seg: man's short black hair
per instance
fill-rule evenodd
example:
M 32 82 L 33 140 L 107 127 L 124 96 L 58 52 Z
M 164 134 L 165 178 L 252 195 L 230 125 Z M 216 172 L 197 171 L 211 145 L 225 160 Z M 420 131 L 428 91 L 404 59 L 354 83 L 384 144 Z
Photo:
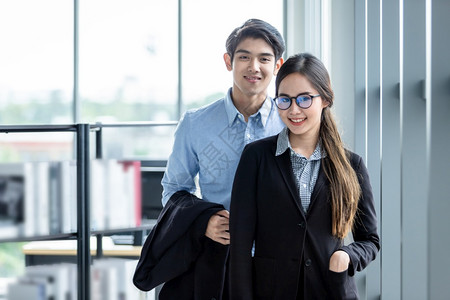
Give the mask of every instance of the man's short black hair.
M 257 39 L 260 38 L 266 41 L 273 49 L 276 60 L 281 58 L 285 50 L 285 45 L 284 40 L 282 36 L 277 29 L 268 23 L 264 21 L 257 19 L 248 19 L 242 26 L 235 28 L 228 38 L 226 42 L 226 51 L 230 56 L 232 62 L 234 57 L 235 52 L 238 45 L 241 41 L 247 38 L 253 38 Z

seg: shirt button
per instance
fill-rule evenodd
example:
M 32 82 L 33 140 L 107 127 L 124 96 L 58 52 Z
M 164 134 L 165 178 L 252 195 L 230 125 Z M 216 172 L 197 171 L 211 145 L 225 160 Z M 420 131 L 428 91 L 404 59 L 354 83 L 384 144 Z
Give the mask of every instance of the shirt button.
M 306 184 L 303 184 L 303 187 L 306 188 Z
M 247 134 L 247 138 L 249 138 L 250 140 L 251 135 L 249 134 Z
M 308 260 L 305 260 L 305 266 L 307 267 L 311 266 L 312 262 L 310 259 L 306 259 Z

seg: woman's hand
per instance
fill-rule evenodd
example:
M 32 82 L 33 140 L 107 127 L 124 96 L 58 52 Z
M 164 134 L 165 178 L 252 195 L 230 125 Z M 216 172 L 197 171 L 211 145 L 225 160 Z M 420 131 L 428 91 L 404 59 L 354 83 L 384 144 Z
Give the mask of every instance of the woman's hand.
M 345 271 L 348 269 L 350 263 L 350 259 L 348 254 L 345 251 L 339 250 L 332 254 L 329 264 L 329 270 L 338 273 Z
M 205 235 L 209 238 L 216 242 L 226 245 L 230 244 L 229 223 L 229 212 L 226 210 L 222 210 L 213 215 L 209 220 Z

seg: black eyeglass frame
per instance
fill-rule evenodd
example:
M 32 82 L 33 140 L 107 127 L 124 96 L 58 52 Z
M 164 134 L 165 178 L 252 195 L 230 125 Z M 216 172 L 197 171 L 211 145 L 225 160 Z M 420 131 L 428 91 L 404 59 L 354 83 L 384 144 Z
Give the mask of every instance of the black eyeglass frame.
M 320 97 L 320 94 L 313 95 L 307 94 L 300 94 L 295 97 L 282 96 L 278 96 L 273 99 L 278 109 L 282 110 L 286 110 L 290 108 L 292 104 L 293 100 L 300 108 L 305 109 L 309 108 L 312 104 L 313 103 L 313 99 L 317 97 Z M 288 107 L 286 108 L 280 108 L 278 105 L 277 99 L 279 99 L 280 98 L 289 99 L 290 101 L 290 103 Z M 302 107 L 299 103 L 298 98 L 303 98 L 306 96 L 312 99 L 311 100 L 309 106 L 305 107 Z M 301 102 L 306 102 L 302 100 Z

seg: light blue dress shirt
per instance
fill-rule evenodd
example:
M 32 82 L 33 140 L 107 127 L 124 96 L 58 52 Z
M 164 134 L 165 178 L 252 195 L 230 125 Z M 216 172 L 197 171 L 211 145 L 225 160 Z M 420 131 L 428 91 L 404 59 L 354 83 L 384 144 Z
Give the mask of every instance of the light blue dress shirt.
M 244 116 L 237 110 L 232 101 L 230 89 L 225 97 L 204 107 L 187 111 L 183 116 L 178 125 L 175 134 L 175 139 L 172 152 L 167 163 L 167 168 L 162 180 L 163 191 L 162 196 L 162 202 L 164 206 L 171 196 L 179 190 L 184 190 L 197 195 L 204 200 L 222 204 L 228 211 L 230 205 L 232 184 L 241 153 L 245 145 L 253 141 L 266 137 L 278 134 L 284 126 L 278 114 L 276 107 L 271 98 L 267 97 L 260 109 L 245 122 Z M 199 180 L 196 186 L 196 176 Z

